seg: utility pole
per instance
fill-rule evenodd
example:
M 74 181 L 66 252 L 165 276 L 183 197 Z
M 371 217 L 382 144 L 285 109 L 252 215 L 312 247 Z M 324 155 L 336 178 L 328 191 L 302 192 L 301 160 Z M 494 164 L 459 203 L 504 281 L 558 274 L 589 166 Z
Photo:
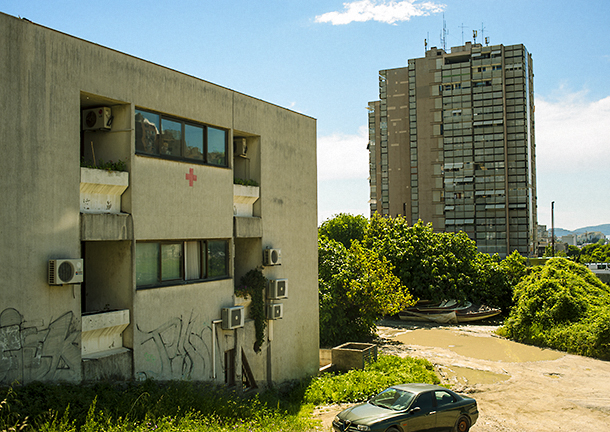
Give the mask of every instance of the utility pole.
M 555 243 L 554 224 L 554 202 L 553 200 L 551 207 L 552 228 L 552 240 L 551 238 L 552 246 L 552 257 L 556 256 L 555 255 Z

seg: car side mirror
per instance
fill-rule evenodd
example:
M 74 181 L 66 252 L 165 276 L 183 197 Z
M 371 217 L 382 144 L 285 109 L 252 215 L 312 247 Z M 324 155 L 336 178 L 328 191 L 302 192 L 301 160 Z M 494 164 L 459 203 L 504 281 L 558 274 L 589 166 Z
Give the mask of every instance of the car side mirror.
M 419 407 L 416 407 L 412 408 L 409 412 L 409 414 L 413 415 L 414 414 L 420 411 L 422 409 Z

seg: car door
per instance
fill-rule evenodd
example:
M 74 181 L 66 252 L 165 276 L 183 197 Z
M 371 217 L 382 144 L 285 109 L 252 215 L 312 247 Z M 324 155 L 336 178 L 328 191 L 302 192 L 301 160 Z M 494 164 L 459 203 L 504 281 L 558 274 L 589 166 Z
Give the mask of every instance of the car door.
M 410 411 L 416 408 L 420 409 L 413 411 L 402 425 L 404 430 L 410 432 L 432 432 L 436 430 L 436 412 L 434 408 L 434 395 L 432 391 L 428 391 L 420 394 L 411 406 Z
M 451 432 L 460 414 L 460 407 L 452 394 L 443 390 L 434 391 L 434 400 L 436 404 L 436 430 L 440 432 Z

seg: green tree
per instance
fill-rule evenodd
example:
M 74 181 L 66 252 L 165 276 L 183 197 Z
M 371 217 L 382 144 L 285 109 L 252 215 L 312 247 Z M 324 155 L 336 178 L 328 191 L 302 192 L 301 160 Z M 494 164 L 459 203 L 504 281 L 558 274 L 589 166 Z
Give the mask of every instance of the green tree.
M 478 254 L 475 243 L 464 233 L 434 233 L 432 225 L 420 221 L 411 227 L 404 217 L 386 218 L 376 216 L 371 219 L 365 240 L 365 247 L 376 251 L 387 259 L 395 268 L 394 272 L 416 298 L 437 301 L 448 299 L 466 300 L 466 294 L 474 291 L 477 273 L 476 259 Z
M 545 248 L 545 253 L 544 251 L 543 257 L 547 258 L 558 257 L 567 257 L 567 253 L 565 251 L 557 249 L 557 245 L 555 245 L 555 249 L 553 252 L 553 245 L 547 245 Z
M 473 291 L 467 293 L 468 299 L 474 302 L 499 307 L 508 314 L 512 306 L 512 301 L 513 289 L 519 282 L 526 273 L 526 259 L 520 255 L 517 251 L 515 251 L 503 260 L 500 259 L 498 255 L 490 256 L 486 254 L 479 254 L 477 257 L 477 265 L 478 269 L 476 286 Z
M 395 314 L 414 302 L 407 289 L 393 273 L 390 263 L 374 251 L 366 249 L 357 241 L 352 242 L 348 250 L 342 243 L 321 235 L 318 242 L 319 248 L 319 290 L 320 312 L 320 343 L 324 346 L 334 346 L 349 341 L 365 341 L 373 338 L 376 327 L 376 322 L 386 314 Z
M 368 225 L 368 221 L 363 215 L 354 215 L 343 213 L 341 213 L 323 222 L 319 228 L 319 236 L 325 236 L 331 239 L 342 243 L 346 248 L 350 247 L 353 240 L 363 241 Z

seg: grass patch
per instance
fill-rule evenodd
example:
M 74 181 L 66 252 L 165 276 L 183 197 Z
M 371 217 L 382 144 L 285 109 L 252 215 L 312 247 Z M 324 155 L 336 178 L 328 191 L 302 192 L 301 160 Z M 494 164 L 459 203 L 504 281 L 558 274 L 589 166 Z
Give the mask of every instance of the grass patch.
M 353 371 L 343 374 L 328 374 L 295 383 L 282 391 L 272 390 L 250 397 L 240 397 L 224 388 L 210 384 L 184 381 L 168 382 L 147 381 L 143 382 L 115 383 L 102 382 L 89 385 L 36 383 L 0 388 L 0 431 L 88 432 L 99 431 L 183 431 L 292 432 L 313 430 L 318 423 L 311 417 L 314 406 L 323 404 L 362 401 L 393 384 L 409 382 L 439 383 L 431 363 L 424 360 L 391 356 L 380 356 L 379 360 L 362 371 Z
M 437 384 L 439 380 L 434 371 L 433 364 L 426 360 L 408 357 L 402 358 L 395 356 L 380 356 L 378 361 L 369 365 L 363 370 L 352 370 L 346 373 L 337 375 L 327 374 L 314 378 L 309 384 L 305 392 L 303 399 L 305 403 L 316 405 L 339 403 L 360 402 L 368 399 L 391 385 L 414 382 Z

